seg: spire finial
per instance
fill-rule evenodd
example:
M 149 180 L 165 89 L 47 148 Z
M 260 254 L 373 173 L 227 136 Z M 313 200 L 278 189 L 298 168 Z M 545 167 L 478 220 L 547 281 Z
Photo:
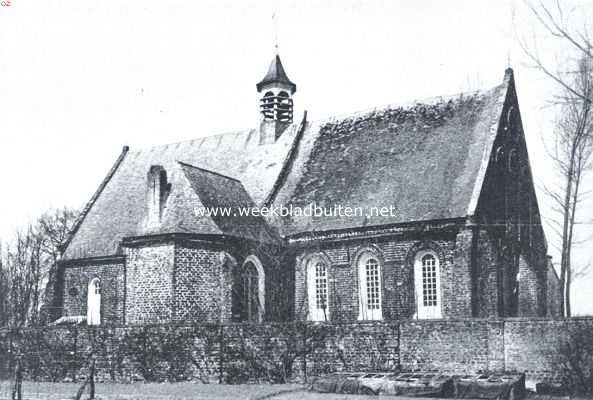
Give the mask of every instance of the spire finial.
M 510 47 L 507 51 L 507 69 L 510 68 L 511 68 L 511 54 Z
M 276 14 L 276 12 L 275 11 L 272 15 L 273 22 L 274 26 L 274 35 L 275 51 L 275 55 L 277 55 L 279 54 L 278 43 L 278 18 Z

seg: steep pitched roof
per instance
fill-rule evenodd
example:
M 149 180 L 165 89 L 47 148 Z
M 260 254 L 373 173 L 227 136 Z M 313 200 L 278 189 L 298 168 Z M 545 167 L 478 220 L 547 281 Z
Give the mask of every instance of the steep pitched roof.
M 284 237 L 315 231 L 329 231 L 437 219 L 461 218 L 474 214 L 512 74 L 508 73 L 503 84 L 492 89 L 447 97 L 439 97 L 402 106 L 390 106 L 341 118 L 290 125 L 274 144 L 260 145 L 257 130 L 248 130 L 130 152 L 120 160 L 85 213 L 64 254 L 66 259 L 120 254 L 121 238 L 145 234 L 141 223 L 146 214 L 146 197 L 147 172 L 152 165 L 162 165 L 167 171 L 169 180 L 180 197 L 162 223 L 168 232 L 179 231 L 195 233 L 227 234 L 253 238 L 262 233 L 261 220 L 254 224 L 241 222 L 235 227 L 230 219 L 220 221 L 194 220 L 193 209 L 200 204 L 235 201 L 224 192 L 239 194 L 236 205 L 249 202 L 249 196 L 256 205 L 306 207 L 310 204 L 326 207 L 337 205 L 362 208 L 367 213 L 370 207 L 394 207 L 394 215 L 379 217 L 286 217 L 267 221 Z M 222 181 L 199 167 L 238 179 L 240 183 L 228 178 Z
M 295 138 L 299 125 L 295 123 L 288 127 L 281 137 L 274 144 L 260 145 L 257 130 L 249 130 L 205 137 L 193 140 L 128 152 L 126 156 L 119 160 L 117 167 L 106 180 L 91 207 L 87 210 L 64 252 L 64 259 L 72 259 L 120 254 L 119 244 L 124 237 L 141 235 L 145 233 L 141 228 L 141 223 L 146 214 L 146 198 L 147 172 L 152 165 L 162 165 L 165 169 L 173 189 L 177 186 L 184 185 L 189 188 L 185 173 L 179 166 L 178 161 L 204 168 L 239 179 L 250 197 L 257 205 L 261 205 L 276 181 Z
M 291 89 L 292 93 L 296 92 L 296 85 L 288 78 L 286 73 L 281 62 L 279 55 L 276 55 L 272 61 L 269 67 L 268 71 L 266 75 L 256 86 L 258 91 L 261 91 L 264 86 L 271 84 L 276 84 L 278 83 L 288 85 Z
M 499 122 L 511 75 L 509 74 L 502 85 L 492 89 L 447 97 L 439 97 L 402 106 L 392 106 L 311 124 L 304 134 L 299 151 L 291 170 L 272 203 L 277 206 L 293 207 L 293 215 L 272 221 L 278 225 L 282 236 L 298 235 L 305 232 L 326 231 L 394 224 L 408 222 L 457 218 L 473 215 Z M 332 209 L 337 206 L 363 211 L 352 217 L 332 215 L 317 216 L 294 215 L 296 208 L 305 209 L 311 205 Z M 384 207 L 390 210 L 388 215 L 378 216 L 376 211 Z
M 180 163 L 184 173 L 194 192 L 199 198 L 202 209 L 207 212 L 203 214 L 194 209 L 191 218 L 184 215 L 187 211 L 187 204 L 173 202 L 175 208 L 179 208 L 181 219 L 177 220 L 179 224 L 184 224 L 190 232 L 204 232 L 202 226 L 206 225 L 206 221 L 216 229 L 211 233 L 250 239 L 262 242 L 273 242 L 274 238 L 270 231 L 266 222 L 261 216 L 246 215 L 241 213 L 241 209 L 245 210 L 255 208 L 255 204 L 239 180 L 211 171 L 186 164 Z M 208 216 L 208 210 L 216 211 Z M 181 196 L 185 195 L 186 191 L 181 190 Z M 192 221 L 197 226 L 191 226 Z

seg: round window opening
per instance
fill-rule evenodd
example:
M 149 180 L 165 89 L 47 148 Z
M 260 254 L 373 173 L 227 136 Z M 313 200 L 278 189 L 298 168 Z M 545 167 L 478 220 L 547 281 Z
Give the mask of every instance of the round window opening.
M 78 295 L 79 293 L 78 289 L 74 287 L 71 287 L 68 292 L 70 296 L 74 297 Z

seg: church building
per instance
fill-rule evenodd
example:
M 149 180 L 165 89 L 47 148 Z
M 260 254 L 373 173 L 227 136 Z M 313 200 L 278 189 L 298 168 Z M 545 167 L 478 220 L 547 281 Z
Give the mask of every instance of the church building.
M 121 324 L 184 322 L 349 321 L 419 319 L 445 319 L 556 315 L 559 293 L 551 268 L 533 181 L 512 70 L 507 68 L 501 85 L 489 89 L 397 105 L 389 105 L 343 117 L 314 121 L 293 114 L 293 98 L 297 90 L 276 54 L 265 77 L 255 86 L 260 96 L 260 125 L 255 128 L 134 151 L 126 146 L 82 212 L 63 248 L 54 286 L 54 323 Z

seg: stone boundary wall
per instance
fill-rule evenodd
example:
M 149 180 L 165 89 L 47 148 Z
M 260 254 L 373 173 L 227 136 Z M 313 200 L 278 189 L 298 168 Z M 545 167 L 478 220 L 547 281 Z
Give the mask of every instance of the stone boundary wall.
M 265 382 L 284 382 L 304 379 L 336 371 L 360 371 L 439 370 L 457 374 L 490 371 L 525 372 L 527 380 L 572 385 L 593 385 L 593 318 L 551 319 L 514 318 L 506 319 L 432 320 L 411 320 L 396 322 L 331 323 L 199 324 L 106 326 L 96 327 L 47 327 L 35 329 L 0 330 L 0 379 L 10 379 L 18 360 L 22 366 L 28 379 L 58 381 L 84 380 L 91 362 L 95 360 L 98 380 L 119 382 L 144 381 L 178 381 L 189 380 L 214 383 Z

